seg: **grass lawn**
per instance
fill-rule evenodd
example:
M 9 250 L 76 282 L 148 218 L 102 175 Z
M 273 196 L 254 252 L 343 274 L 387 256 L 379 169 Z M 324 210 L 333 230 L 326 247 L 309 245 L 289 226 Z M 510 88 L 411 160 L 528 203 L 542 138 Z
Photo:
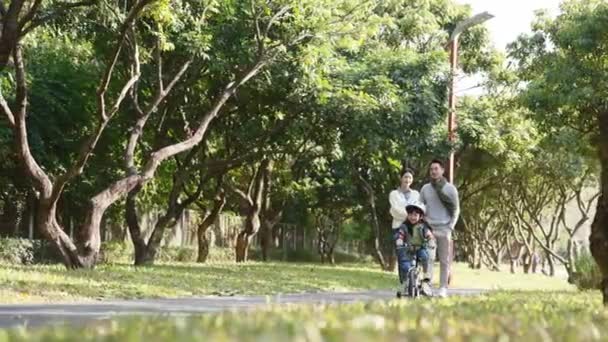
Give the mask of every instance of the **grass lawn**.
M 595 341 L 608 339 L 608 310 L 602 308 L 600 294 L 568 291 L 540 292 L 514 292 L 502 291 L 482 296 L 410 301 L 405 300 L 341 305 L 315 305 L 271 307 L 246 313 L 238 312 L 197 316 L 136 317 L 95 323 L 82 327 L 59 326 L 30 331 L 24 329 L 0 331 L 0 341 L 222 341 L 406 341 Z
M 317 264 L 289 263 L 253 263 L 238 264 L 226 262 L 205 265 L 191 264 L 163 264 L 150 267 L 135 267 L 128 265 L 102 265 L 93 270 L 81 270 L 69 271 L 59 265 L 43 266 L 0 266 L 0 303 L 62 302 L 120 298 L 141 298 L 182 297 L 221 294 L 268 294 L 325 291 L 352 291 L 370 289 L 396 288 L 396 274 L 382 272 L 373 264 L 351 264 L 336 266 L 325 266 Z M 505 272 L 492 272 L 485 270 L 470 270 L 464 265 L 458 263 L 455 267 L 454 287 L 488 289 L 533 290 L 571 290 L 574 288 L 561 279 L 537 275 L 512 274 Z

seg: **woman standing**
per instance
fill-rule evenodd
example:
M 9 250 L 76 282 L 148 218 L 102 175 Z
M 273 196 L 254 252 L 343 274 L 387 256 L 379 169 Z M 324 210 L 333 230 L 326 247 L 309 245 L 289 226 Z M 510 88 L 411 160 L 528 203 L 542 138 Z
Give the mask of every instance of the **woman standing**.
M 393 218 L 392 225 L 392 229 L 398 228 L 406 220 L 407 216 L 406 208 L 407 204 L 418 201 L 420 196 L 419 192 L 411 188 L 414 178 L 414 172 L 410 169 L 405 169 L 401 174 L 399 187 L 391 192 L 389 196 L 390 207 L 390 213 Z
M 406 209 L 410 204 L 417 204 L 420 200 L 420 193 L 417 191 L 411 188 L 411 186 L 414 180 L 414 172 L 410 169 L 406 169 L 401 173 L 400 186 L 389 194 L 390 209 L 390 213 L 393 218 L 392 225 L 393 232 L 401 226 L 406 220 L 408 216 Z M 424 286 L 423 291 L 426 295 L 432 293 L 431 285 L 432 271 L 432 266 L 431 266 L 435 259 L 435 249 L 436 245 L 433 237 L 429 242 L 429 258 L 425 262 L 426 264 L 422 267 L 425 271 L 423 282 Z

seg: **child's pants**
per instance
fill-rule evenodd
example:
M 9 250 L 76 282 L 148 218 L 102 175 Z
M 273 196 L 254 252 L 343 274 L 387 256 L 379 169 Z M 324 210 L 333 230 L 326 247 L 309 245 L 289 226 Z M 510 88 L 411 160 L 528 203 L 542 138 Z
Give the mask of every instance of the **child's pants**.
M 407 247 L 397 248 L 397 257 L 399 269 L 400 278 L 401 282 L 405 279 L 409 270 L 412 265 L 412 260 L 414 256 L 410 251 L 409 247 L 405 246 Z M 423 268 L 423 272 L 426 274 L 428 270 L 428 266 L 429 254 L 427 248 L 420 248 L 416 251 L 416 255 Z
M 405 245 L 397 246 L 397 240 L 404 237 L 400 233 L 400 229 L 393 229 L 393 239 L 395 243 L 396 249 L 398 267 L 399 267 L 400 280 L 402 283 L 407 275 L 407 273 L 412 265 L 412 260 L 414 256 L 411 252 L 409 246 Z M 427 273 L 429 269 L 429 251 L 425 248 L 419 247 L 416 252 L 416 256 L 418 257 L 418 261 L 422 264 L 425 277 L 428 277 Z

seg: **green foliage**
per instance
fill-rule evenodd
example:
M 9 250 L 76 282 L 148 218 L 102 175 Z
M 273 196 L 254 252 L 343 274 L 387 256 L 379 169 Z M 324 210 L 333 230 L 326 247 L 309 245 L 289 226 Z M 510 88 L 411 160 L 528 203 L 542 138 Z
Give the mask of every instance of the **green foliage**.
M 533 34 L 522 37 L 511 46 L 510 54 L 519 64 L 519 73 L 522 80 L 527 82 L 526 90 L 522 94 L 523 100 L 550 132 L 552 127 L 572 126 L 583 132 L 597 132 L 597 126 L 594 121 L 597 110 L 606 106 L 606 97 L 608 68 L 605 62 L 608 51 L 603 41 L 608 29 L 604 23 L 608 18 L 608 3 L 597 0 L 573 0 L 564 2 L 561 14 L 554 20 L 541 13 L 533 27 Z
M 35 241 L 27 239 L 9 239 L 5 238 L 0 240 L 0 259 L 3 263 L 14 264 L 29 264 L 33 263 L 34 259 L 34 247 Z
M 371 233 L 370 229 L 371 229 L 369 225 L 355 220 L 350 220 L 345 222 L 342 229 L 342 241 L 364 241 L 368 237 L 369 237 Z
M 49 242 L 41 240 L 36 240 L 13 238 L 0 238 L 0 263 L 10 265 L 24 265 L 39 264 L 58 263 L 61 259 L 57 251 L 51 246 Z
M 174 247 L 166 246 L 161 248 L 158 258 L 159 261 L 170 262 L 193 262 L 196 260 L 197 252 L 196 248 L 188 247 Z
M 120 264 L 132 262 L 134 253 L 133 246 L 131 243 L 127 243 L 120 241 L 106 241 L 101 244 L 99 262 L 103 264 Z
M 102 242 L 100 263 L 107 264 L 127 264 L 133 261 L 134 252 L 132 243 L 128 242 L 114 241 Z M 176 262 L 191 263 L 196 261 L 197 253 L 196 248 L 190 247 L 161 246 L 157 259 L 161 262 Z M 221 248 L 212 248 L 208 257 L 208 262 L 217 262 L 221 261 L 225 262 L 235 259 L 232 255 L 231 251 Z
M 587 251 L 583 251 L 575 260 L 575 264 L 576 272 L 574 276 L 574 283 L 578 288 L 582 290 L 591 289 L 598 289 L 601 283 L 602 279 L 601 273 L 597 264 L 590 253 Z
M 314 250 L 305 250 L 301 249 L 297 250 L 290 250 L 285 253 L 280 249 L 274 249 L 269 252 L 268 259 L 272 261 L 294 262 L 303 263 L 321 263 L 321 256 Z M 355 263 L 368 264 L 374 262 L 369 255 L 361 255 L 353 253 L 348 253 L 338 250 L 334 252 L 335 262 L 337 265 L 344 264 L 353 264 Z M 261 250 L 254 248 L 250 250 L 250 260 L 262 261 Z

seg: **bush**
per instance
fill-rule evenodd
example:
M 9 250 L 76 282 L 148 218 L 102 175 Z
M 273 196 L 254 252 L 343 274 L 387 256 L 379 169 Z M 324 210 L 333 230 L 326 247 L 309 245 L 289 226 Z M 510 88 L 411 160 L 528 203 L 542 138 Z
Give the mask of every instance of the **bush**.
M 226 262 L 226 261 L 230 262 L 236 260 L 236 252 L 234 248 L 228 247 L 215 247 L 215 246 L 210 249 L 209 254 L 207 258 L 207 263 L 220 262 Z
M 601 274 L 599 268 L 596 263 L 592 256 L 589 252 L 585 251 L 586 252 L 581 253 L 575 261 L 575 266 L 576 272 L 573 277 L 573 282 L 578 288 L 582 290 L 587 289 L 598 289 L 600 285 L 601 281 Z
M 321 258 L 316 250 L 288 250 L 286 256 L 282 249 L 271 249 L 268 254 L 269 260 L 278 261 L 296 262 L 315 263 L 321 263 Z M 343 263 L 364 263 L 373 262 L 372 256 L 367 255 L 363 255 L 336 250 L 334 253 L 335 262 L 338 264 Z M 261 250 L 256 247 L 250 249 L 249 255 L 251 260 L 255 260 L 260 261 L 262 258 Z
M 3 238 L 0 241 L 0 259 L 3 263 L 14 264 L 32 264 L 34 261 L 34 240 L 23 239 Z
M 107 264 L 122 263 L 130 263 L 133 261 L 134 251 L 132 243 L 126 243 L 122 241 L 115 241 L 106 241 L 102 243 L 100 251 L 100 255 L 99 262 Z
M 180 262 L 195 262 L 197 253 L 195 249 L 191 247 L 180 247 L 166 246 L 161 248 L 157 260 L 165 262 L 171 262 L 175 261 Z
M 134 250 L 131 242 L 113 241 L 103 242 L 101 249 L 100 262 L 108 264 L 121 263 L 132 263 L 134 256 Z M 196 260 L 196 249 L 189 247 L 183 247 L 163 246 L 158 253 L 156 260 L 163 262 L 192 262 Z
M 10 264 L 21 264 L 25 265 L 37 263 L 37 264 L 60 263 L 62 259 L 60 255 L 47 240 L 35 240 L 15 238 L 0 238 L 0 262 Z

